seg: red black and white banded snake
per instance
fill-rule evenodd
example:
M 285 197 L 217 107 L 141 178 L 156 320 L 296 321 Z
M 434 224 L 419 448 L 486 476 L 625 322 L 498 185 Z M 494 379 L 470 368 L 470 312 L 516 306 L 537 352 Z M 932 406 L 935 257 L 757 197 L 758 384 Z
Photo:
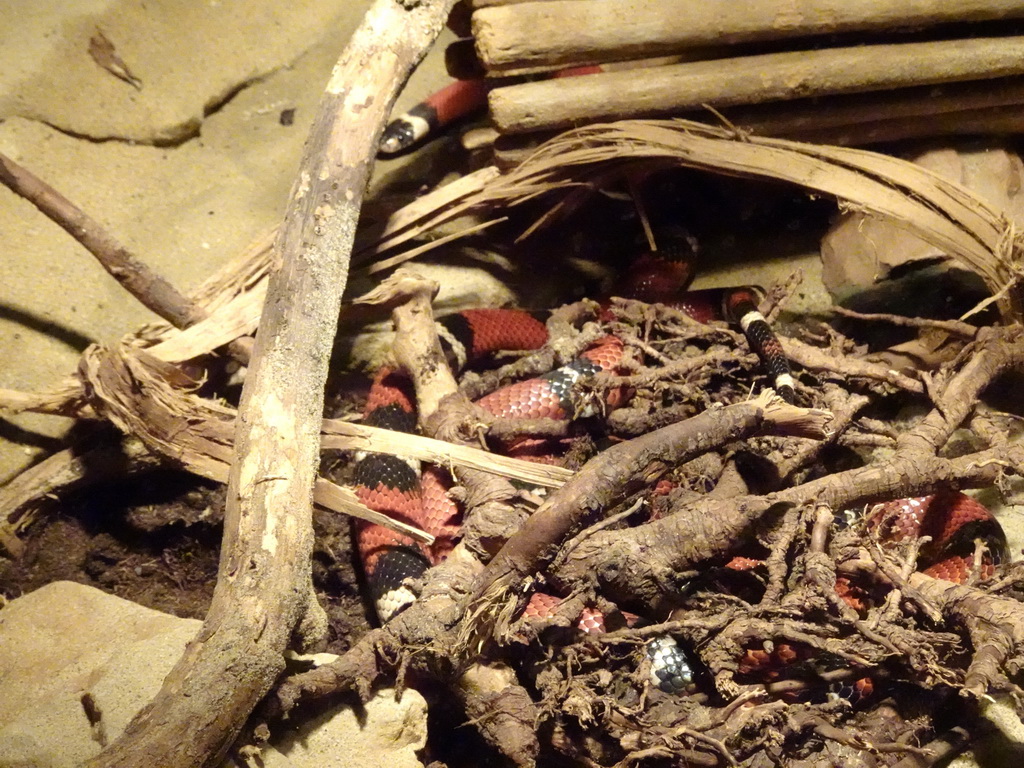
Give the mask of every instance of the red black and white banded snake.
M 450 124 L 475 113 L 486 105 L 487 86 L 484 80 L 457 80 L 431 95 L 394 119 L 385 127 L 380 144 L 380 152 L 385 155 L 391 155 L 410 149 Z
M 379 525 L 357 523 L 358 545 L 378 615 L 384 622 L 416 598 L 407 584 L 446 557 L 457 538 L 459 511 L 446 494 L 450 480 L 437 467 L 421 467 L 386 453 L 361 456 L 354 477 L 357 495 L 369 507 L 415 525 L 436 538 L 429 548 Z M 622 342 L 610 335 L 598 341 L 573 362 L 546 375 L 507 386 L 479 399 L 476 403 L 494 415 L 507 418 L 540 418 L 567 419 L 587 414 L 580 406 L 577 384 L 601 370 L 614 370 L 622 354 Z M 517 310 L 485 309 L 465 311 L 438 321 L 439 337 L 450 361 L 472 361 L 497 350 L 528 350 L 540 348 L 548 338 L 545 325 L 529 314 Z M 386 368 L 375 375 L 365 411 L 365 421 L 371 425 L 407 431 L 414 430 L 416 419 L 408 380 L 401 374 Z M 690 682 L 690 673 L 681 652 L 671 638 L 662 638 L 650 644 L 654 682 L 677 691 Z M 526 615 L 542 618 L 551 614 L 561 599 L 537 592 L 527 607 Z M 578 619 L 578 628 L 585 633 L 604 632 L 604 616 L 596 610 L 586 608 Z
M 391 455 L 371 454 L 362 458 L 355 470 L 356 491 L 366 505 L 419 527 L 436 537 L 432 547 L 423 547 L 380 526 L 358 524 L 359 546 L 379 615 L 385 621 L 416 597 L 410 586 L 433 564 L 442 561 L 459 537 L 459 511 L 445 493 L 451 480 L 435 467 L 422 468 Z M 993 554 L 1001 549 L 1001 532 L 988 510 L 961 493 L 950 492 L 885 504 L 871 516 L 869 526 L 883 538 L 895 541 L 902 537 L 931 536 L 934 544 L 922 551 L 922 566 L 931 575 L 961 582 L 974 570 L 974 539 L 985 537 Z M 622 343 L 614 337 L 604 337 L 571 364 L 543 376 L 514 384 L 489 394 L 478 403 L 494 415 L 509 418 L 571 418 L 581 413 L 575 385 L 600 371 L 614 371 L 621 356 Z M 546 327 L 535 316 L 514 310 L 480 309 L 449 316 L 438 322 L 439 336 L 452 364 L 458 368 L 498 350 L 532 350 L 546 343 Z M 791 400 L 793 381 L 777 340 L 753 305 L 756 295 L 752 288 L 742 288 L 684 294 L 677 297 L 701 321 L 724 317 L 742 324 L 752 347 L 759 350 L 776 388 Z M 407 431 L 415 429 L 414 403 L 402 373 L 382 369 L 375 378 L 365 412 L 369 424 Z M 665 284 L 672 284 L 677 265 L 650 254 L 635 261 L 633 274 L 619 285 L 653 302 L 664 299 Z M 678 691 L 692 679 L 682 651 L 667 637 L 648 644 L 654 683 L 665 690 Z M 789 658 L 798 658 L 802 650 L 780 644 L 772 659 L 753 647 L 740 662 L 740 672 L 755 676 Z M 560 599 L 538 593 L 529 604 L 526 615 L 544 616 L 552 611 Z M 602 614 L 588 609 L 579 619 L 580 631 L 603 631 Z M 870 681 L 861 681 L 854 691 L 861 697 L 870 689 Z M 991 574 L 991 561 L 986 561 L 981 576 Z M 847 601 L 856 606 L 857 595 L 850 594 Z
M 487 94 L 490 86 L 486 79 L 456 80 L 432 94 L 388 123 L 382 135 L 379 150 L 382 155 L 393 155 L 410 149 L 434 136 L 448 126 L 483 111 L 487 104 Z M 601 66 L 592 65 L 562 69 L 552 73 L 549 77 L 573 77 L 595 73 L 601 71 Z
M 965 494 L 950 491 L 923 497 L 896 500 L 879 506 L 867 517 L 867 529 L 886 542 L 929 535 L 932 542 L 921 550 L 920 568 L 929 575 L 961 583 L 977 570 L 974 560 L 975 539 L 983 539 L 988 550 L 979 575 L 988 577 L 1005 547 L 1002 531 L 989 511 Z M 679 290 L 689 282 L 691 263 L 687 258 L 666 258 L 670 249 L 637 257 L 618 287 L 619 294 L 650 303 L 672 302 L 702 323 L 725 319 L 740 326 L 754 351 L 758 354 L 774 388 L 786 401 L 793 402 L 795 384 L 781 346 L 762 315 L 756 311 L 758 293 L 749 287 L 683 293 Z M 511 417 L 535 417 L 571 418 L 577 408 L 570 395 L 575 384 L 598 371 L 614 369 L 618 349 L 613 338 L 598 344 L 572 364 L 541 378 L 516 384 L 487 396 L 480 404 L 496 415 Z M 487 90 L 481 81 L 457 81 L 389 124 L 381 152 L 401 151 L 428 137 L 430 133 L 485 106 Z M 673 692 L 691 678 L 684 657 L 674 643 L 651 643 L 648 649 L 662 675 L 654 683 Z M 770 655 L 751 647 L 739 663 L 740 674 L 765 676 L 767 669 L 799 658 L 805 650 L 780 643 Z M 483 314 L 472 317 L 458 315 L 441 323 L 441 336 L 457 351 L 461 337 L 473 338 L 472 323 L 482 323 Z M 536 595 L 526 610 L 541 615 L 557 603 L 557 598 Z M 470 342 L 471 354 L 455 354 L 460 366 L 478 354 L 489 352 L 488 343 Z M 601 625 L 601 615 L 590 611 L 580 619 L 580 630 L 592 631 Z M 846 590 L 842 579 L 836 589 L 853 608 L 863 608 L 856 590 Z M 855 682 L 852 693 L 862 697 L 871 690 L 870 678 Z M 539 338 L 543 327 L 534 320 L 532 346 Z M 739 569 L 748 567 L 740 557 L 727 567 Z M 521 321 L 505 318 L 510 327 Z

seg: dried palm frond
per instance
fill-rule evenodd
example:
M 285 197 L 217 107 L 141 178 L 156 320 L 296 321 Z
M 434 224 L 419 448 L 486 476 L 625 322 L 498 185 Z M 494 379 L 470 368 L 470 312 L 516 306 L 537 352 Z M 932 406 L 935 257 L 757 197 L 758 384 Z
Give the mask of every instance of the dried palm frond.
M 891 220 L 939 248 L 981 276 L 995 296 L 1003 316 L 1018 315 L 1022 300 L 1016 285 L 1020 275 L 1018 238 L 1007 215 L 960 185 L 918 165 L 876 152 L 752 136 L 733 130 L 680 119 L 663 120 L 631 120 L 595 125 L 565 133 L 542 145 L 520 165 L 503 175 L 496 167 L 485 168 L 431 192 L 395 213 L 370 251 L 377 254 L 393 251 L 441 226 L 469 216 L 477 217 L 445 237 L 389 256 L 368 267 L 371 272 L 391 267 L 462 234 L 470 234 L 505 216 L 506 209 L 560 190 L 566 194 L 523 234 L 527 236 L 551 220 L 580 204 L 582 198 L 617 177 L 650 169 L 676 166 L 735 176 L 757 177 L 788 182 L 837 199 L 842 207 Z

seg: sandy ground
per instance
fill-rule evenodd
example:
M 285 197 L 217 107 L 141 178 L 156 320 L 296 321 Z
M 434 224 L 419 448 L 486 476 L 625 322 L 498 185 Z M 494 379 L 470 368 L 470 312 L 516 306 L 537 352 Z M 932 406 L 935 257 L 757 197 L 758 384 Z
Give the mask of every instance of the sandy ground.
M 312 116 L 334 61 L 368 6 L 369 1 L 189 0 L 0 0 L 0 150 L 42 177 L 109 229 L 124 245 L 182 289 L 188 291 L 280 219 Z M 27 203 L 0 186 L 0 376 L 0 387 L 31 391 L 47 388 L 74 370 L 80 352 L 91 342 L 112 341 L 156 317 L 129 297 L 81 246 Z M 0 417 L 0 483 L 52 449 L 69 424 L 62 418 L 26 414 Z M 97 65 L 89 55 L 89 42 L 99 29 L 142 84 L 138 90 Z M 400 104 L 411 104 L 446 80 L 440 47 L 414 76 Z M 378 165 L 378 176 L 393 177 L 401 161 L 386 161 Z M 294 109 L 294 123 L 285 126 L 280 116 Z

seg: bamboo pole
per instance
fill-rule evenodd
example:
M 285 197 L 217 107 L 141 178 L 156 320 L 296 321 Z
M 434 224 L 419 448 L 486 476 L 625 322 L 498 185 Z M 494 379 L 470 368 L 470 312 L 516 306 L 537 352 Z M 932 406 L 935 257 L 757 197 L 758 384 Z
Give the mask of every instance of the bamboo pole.
M 982 85 L 975 81 L 904 88 L 881 92 L 823 97 L 792 102 L 772 103 L 728 110 L 723 115 L 731 124 L 763 135 L 791 137 L 805 133 L 900 119 L 922 123 L 918 129 L 927 131 L 929 125 L 922 118 L 954 113 L 961 114 L 1001 107 L 1024 106 L 1024 77 L 985 81 Z M 696 119 L 706 119 L 706 114 Z
M 688 48 L 860 31 L 916 28 L 958 22 L 1024 18 L 1024 0 L 903 0 L 897 3 L 874 0 L 792 0 L 783 4 L 769 0 L 748 0 L 744 2 L 695 2 L 691 0 L 549 0 L 495 4 L 494 0 L 475 0 L 472 27 L 480 58 L 489 70 L 612 60 L 677 53 Z
M 679 113 L 709 105 L 720 107 L 971 80 L 990 79 L 1024 74 L 1024 36 L 867 46 L 769 54 L 665 66 L 642 71 L 613 72 L 519 84 L 493 90 L 489 96 L 492 119 L 501 133 L 516 133 L 569 127 L 586 122 Z
M 466 38 L 454 41 L 445 48 L 445 65 L 449 76 L 458 79 L 473 79 L 491 76 L 496 83 L 502 79 L 519 78 L 554 73 L 568 68 L 536 67 L 512 68 L 496 72 L 489 72 L 477 56 L 473 39 Z M 726 47 L 720 46 L 716 48 L 696 49 L 677 55 L 637 59 L 613 62 L 604 62 L 600 65 L 603 71 L 614 71 L 664 65 L 668 64 L 729 57 L 730 52 Z M 583 2 L 588 0 L 577 0 Z

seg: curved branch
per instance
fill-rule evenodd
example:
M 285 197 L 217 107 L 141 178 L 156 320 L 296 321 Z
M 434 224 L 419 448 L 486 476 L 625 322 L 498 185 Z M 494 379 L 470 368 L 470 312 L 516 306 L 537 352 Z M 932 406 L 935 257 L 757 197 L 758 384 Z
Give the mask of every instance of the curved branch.
M 315 644 L 325 631 L 323 615 L 313 596 L 310 571 L 312 544 L 312 490 L 317 468 L 323 388 L 359 210 L 383 125 L 400 86 L 440 31 L 455 0 L 428 0 L 406 7 L 395 0 L 376 0 L 336 65 L 320 105 L 277 243 L 280 266 L 272 275 L 238 421 L 235 459 L 230 476 L 221 564 L 212 605 L 198 636 L 191 642 L 152 703 L 133 719 L 119 739 L 87 766 L 204 766 L 218 763 L 253 708 L 284 669 L 283 651 L 297 636 L 301 645 Z
M 936 452 L 976 406 L 979 394 L 1002 372 L 1024 366 L 1024 334 L 1018 326 L 980 330 L 975 354 L 945 384 L 933 410 L 912 429 L 899 436 L 897 454 L 886 461 L 830 475 L 773 494 L 726 498 L 704 497 L 676 511 L 672 516 L 625 531 L 597 534 L 576 550 L 553 574 L 562 585 L 587 585 L 597 578 L 612 595 L 634 594 L 654 605 L 674 588 L 672 573 L 692 569 L 697 563 L 727 553 L 749 528 L 777 505 L 825 504 L 833 509 L 855 508 L 868 502 L 928 494 L 942 488 L 982 487 L 996 481 L 1005 471 L 1024 474 L 1024 443 L 1005 444 L 954 459 L 937 458 Z
M 727 554 L 752 526 L 774 510 L 818 502 L 834 509 L 852 508 L 869 502 L 932 493 L 942 487 L 958 489 L 991 485 L 1007 468 L 1019 474 L 1024 468 L 1024 445 L 1015 444 L 952 459 L 915 455 L 897 456 L 881 464 L 844 471 L 773 494 L 724 498 L 703 497 L 673 512 L 670 516 L 628 530 L 598 533 L 583 543 L 551 575 L 560 584 L 568 588 L 590 585 L 596 579 L 612 600 L 627 594 L 653 605 L 676 590 L 674 574 L 687 572 L 703 561 Z

